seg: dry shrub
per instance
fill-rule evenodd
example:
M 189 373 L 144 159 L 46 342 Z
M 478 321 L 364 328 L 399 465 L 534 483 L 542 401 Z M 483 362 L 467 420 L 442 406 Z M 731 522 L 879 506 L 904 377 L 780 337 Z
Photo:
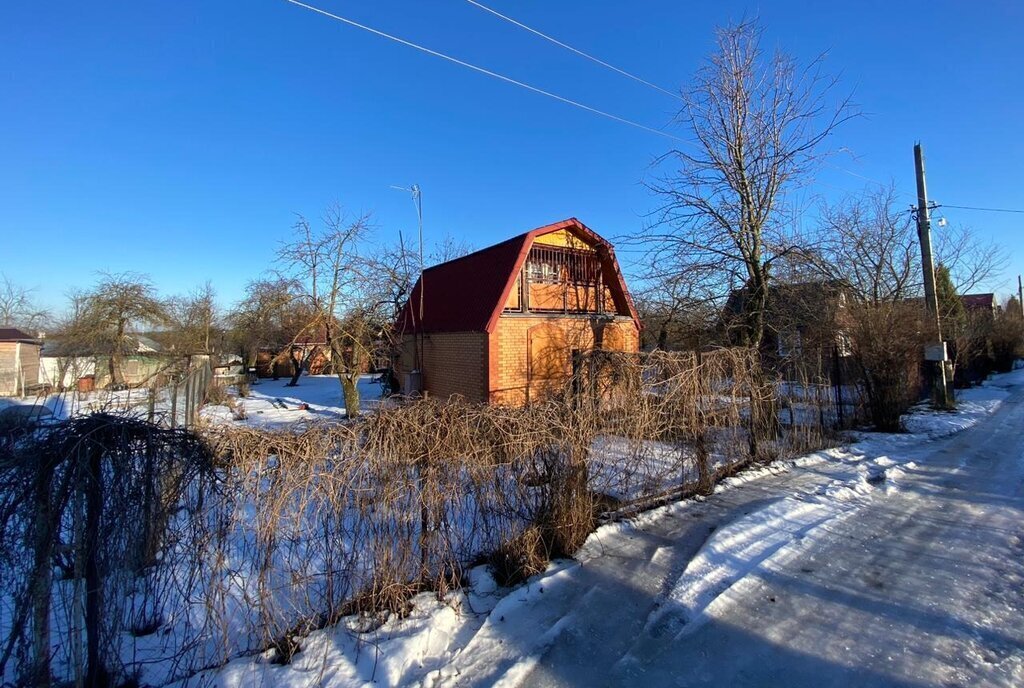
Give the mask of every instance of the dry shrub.
M 87 686 L 119 685 L 131 680 L 137 668 L 123 664 L 119 635 L 126 632 L 140 637 L 163 625 L 164 611 L 179 592 L 169 580 L 156 574 L 160 566 L 176 561 L 175 515 L 188 491 L 200 485 L 207 489 L 214 469 L 207 444 L 187 431 L 162 428 L 132 416 L 97 413 L 51 425 L 14 446 L 0 460 L 0 587 L 12 594 L 16 612 L 5 629 L 0 662 L 0 677 L 7 677 L 6 665 L 13 655 L 32 659 L 16 669 L 18 677 L 25 682 L 48 683 L 54 666 L 70 666 Z M 62 563 L 72 585 L 53 584 L 53 565 Z M 51 625 L 54 618 L 69 618 L 65 627 Z M 68 628 L 80 629 L 81 635 L 72 642 Z
M 463 569 L 474 562 L 489 561 L 499 582 L 511 584 L 543 570 L 550 557 L 572 556 L 592 531 L 602 506 L 630 510 L 712 489 L 717 480 L 757 459 L 759 452 L 790 456 L 823 429 L 813 423 L 782 424 L 773 416 L 775 383 L 760 370 L 756 356 L 749 350 L 725 349 L 701 354 L 613 354 L 598 352 L 578 360 L 577 373 L 560 396 L 521 408 L 428 400 L 386 407 L 355 420 L 298 425 L 284 432 L 225 425 L 202 428 L 204 443 L 215 456 L 216 480 L 194 481 L 177 493 L 180 517 L 167 521 L 163 563 L 152 570 L 159 601 L 131 627 L 149 630 L 155 616 L 179 619 L 176 633 L 165 636 L 166 652 L 176 658 L 174 676 L 182 678 L 198 667 L 215 666 L 238 654 L 274 648 L 276 661 L 288 662 L 309 632 L 354 615 L 369 630 L 389 617 L 408 614 L 411 596 L 428 589 L 442 596 L 461 584 Z
M 1018 312 L 1004 311 L 995 318 L 992 324 L 991 334 L 992 366 L 996 372 L 1010 372 L 1016 360 L 1024 355 L 1024 321 Z
M 207 388 L 206 395 L 206 403 L 214 405 L 223 405 L 230 406 L 232 398 L 225 386 L 216 382 L 212 382 Z
M 493 576 L 499 586 L 516 586 L 532 576 L 544 571 L 551 556 L 540 527 L 531 526 L 509 540 L 500 544 L 487 560 Z
M 868 409 L 872 425 L 880 431 L 897 432 L 901 430 L 901 418 L 921 396 L 921 352 L 928 339 L 928 330 L 920 304 L 905 302 L 886 302 L 878 304 L 851 304 L 852 337 L 855 356 L 861 368 Z

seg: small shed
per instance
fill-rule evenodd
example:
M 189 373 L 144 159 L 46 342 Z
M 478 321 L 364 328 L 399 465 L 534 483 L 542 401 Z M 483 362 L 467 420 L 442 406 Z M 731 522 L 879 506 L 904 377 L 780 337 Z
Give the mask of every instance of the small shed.
M 22 396 L 39 386 L 40 353 L 43 341 L 17 328 L 0 328 L 0 396 Z

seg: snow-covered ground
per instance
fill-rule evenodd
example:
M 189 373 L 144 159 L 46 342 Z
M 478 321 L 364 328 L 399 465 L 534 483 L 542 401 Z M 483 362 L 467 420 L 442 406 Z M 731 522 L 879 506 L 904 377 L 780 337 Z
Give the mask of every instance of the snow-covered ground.
M 346 416 L 344 399 L 338 377 L 331 375 L 302 375 L 296 387 L 289 387 L 287 377 L 279 380 L 262 379 L 251 385 L 247 397 L 236 398 L 235 404 L 244 408 L 244 419 L 239 420 L 229 407 L 221 405 L 206 405 L 200 412 L 202 418 L 214 423 L 230 423 L 268 429 L 280 429 L 301 421 L 338 419 Z M 368 411 L 380 405 L 383 390 L 376 375 L 362 375 L 358 383 L 361 411 Z M 232 386 L 227 391 L 237 397 L 238 389 Z
M 228 406 L 207 404 L 200 411 L 200 417 L 212 423 L 229 423 L 269 429 L 281 429 L 297 422 L 319 419 L 337 419 L 346 417 L 344 400 L 338 378 L 330 375 L 303 375 L 295 387 L 287 386 L 288 379 L 273 380 L 263 379 L 251 385 L 248 397 L 238 397 L 238 388 L 232 385 L 227 391 L 236 398 L 236 406 L 244 408 L 245 420 L 237 420 L 235 415 Z M 150 389 L 141 387 L 117 391 L 97 390 L 85 393 L 72 390 L 38 398 L 0 398 L 0 411 L 9 406 L 42 407 L 56 419 L 99 411 L 126 411 L 141 414 L 148 414 Z M 383 391 L 377 375 L 361 375 L 358 383 L 361 410 L 366 411 L 376 408 L 381 402 Z M 154 414 L 170 414 L 171 406 L 168 390 L 159 390 L 153 405 Z M 183 407 L 183 401 L 179 399 L 179 406 Z
M 439 600 L 429 592 L 417 596 L 409 619 L 392 619 L 372 632 L 356 632 L 357 619 L 311 634 L 288 666 L 272 664 L 273 652 L 254 658 L 240 658 L 202 677 L 219 686 L 537 685 L 1021 685 L 1024 681 L 1024 530 L 1021 526 L 1024 445 L 1019 430 L 1024 417 L 1024 370 L 961 393 L 956 414 L 919 410 L 907 419 L 907 435 L 859 434 L 851 444 L 741 474 L 719 485 L 714 496 L 668 505 L 629 521 L 609 524 L 594 533 L 574 561 L 557 561 L 521 588 L 499 589 L 483 566 L 470 572 L 470 587 Z

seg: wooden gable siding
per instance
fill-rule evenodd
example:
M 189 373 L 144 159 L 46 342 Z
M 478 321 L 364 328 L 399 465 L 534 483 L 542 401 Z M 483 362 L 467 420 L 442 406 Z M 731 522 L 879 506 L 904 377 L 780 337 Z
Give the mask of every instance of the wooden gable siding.
M 26 342 L 0 342 L 0 396 L 15 396 L 25 394 L 27 390 L 38 385 L 39 381 L 39 367 L 40 345 Z

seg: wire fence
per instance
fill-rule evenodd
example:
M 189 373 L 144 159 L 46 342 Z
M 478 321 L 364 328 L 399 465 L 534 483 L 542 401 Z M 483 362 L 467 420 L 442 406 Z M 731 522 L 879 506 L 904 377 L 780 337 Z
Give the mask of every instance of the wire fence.
M 701 354 L 590 354 L 577 358 L 569 383 L 524 408 L 429 400 L 388 405 L 351 421 L 305 425 L 285 432 L 196 423 L 196 413 L 211 377 L 208 365 L 197 365 L 163 385 L 170 411 L 161 416 L 154 401 L 153 421 L 104 413 L 76 418 L 4 445 L 0 482 L 0 681 L 16 683 L 46 674 L 64 682 L 102 677 L 160 685 L 248 653 L 271 649 L 276 661 L 289 661 L 309 632 L 357 613 L 367 628 L 408 611 L 411 595 L 427 588 L 442 595 L 461 584 L 467 566 L 488 561 L 501 583 L 513 583 L 541 570 L 551 557 L 572 555 L 601 520 L 711 489 L 720 479 L 753 464 L 804 453 L 831 440 L 834 396 L 805 385 L 780 386 L 750 349 L 727 349 Z

